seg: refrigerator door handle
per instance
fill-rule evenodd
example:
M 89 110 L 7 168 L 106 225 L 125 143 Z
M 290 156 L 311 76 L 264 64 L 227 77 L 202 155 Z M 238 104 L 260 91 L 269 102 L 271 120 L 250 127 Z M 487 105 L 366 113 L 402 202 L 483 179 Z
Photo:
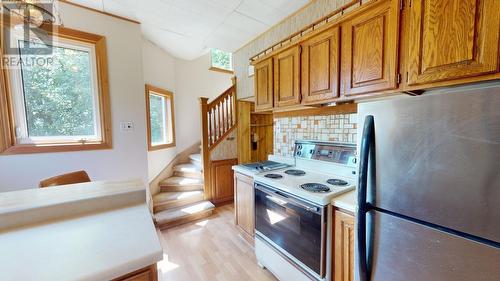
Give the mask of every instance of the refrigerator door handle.
M 367 201 L 368 172 L 370 164 L 370 157 L 374 157 L 374 143 L 375 139 L 374 134 L 374 119 L 372 115 L 366 116 L 364 126 L 360 149 L 359 177 L 358 180 L 358 203 L 356 215 L 357 221 L 357 242 L 358 272 L 359 277 L 358 281 L 366 281 L 370 280 L 370 271 L 368 267 L 367 257 L 367 237 L 366 216 L 368 211 L 370 211 L 371 205 Z

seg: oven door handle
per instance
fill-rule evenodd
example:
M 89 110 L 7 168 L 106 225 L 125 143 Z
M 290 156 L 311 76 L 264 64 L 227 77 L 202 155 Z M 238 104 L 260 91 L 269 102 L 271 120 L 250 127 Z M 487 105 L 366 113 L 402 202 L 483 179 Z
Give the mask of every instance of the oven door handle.
M 307 210 L 307 211 L 320 214 L 320 208 L 310 205 L 302 203 L 290 197 L 288 197 L 282 194 L 278 191 L 276 191 L 272 192 L 257 185 L 256 184 L 255 188 L 267 194 L 266 198 L 282 206 L 286 204 L 290 204 L 303 209 Z

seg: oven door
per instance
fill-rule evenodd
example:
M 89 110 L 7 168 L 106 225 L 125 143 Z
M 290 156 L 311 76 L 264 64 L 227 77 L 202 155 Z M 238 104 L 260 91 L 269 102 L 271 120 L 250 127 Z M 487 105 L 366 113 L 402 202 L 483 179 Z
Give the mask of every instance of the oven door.
M 326 224 L 325 207 L 312 204 L 299 199 L 292 195 L 264 185 L 257 183 L 255 185 L 255 226 L 258 233 L 264 236 L 284 251 L 303 264 L 322 278 L 325 276 Z

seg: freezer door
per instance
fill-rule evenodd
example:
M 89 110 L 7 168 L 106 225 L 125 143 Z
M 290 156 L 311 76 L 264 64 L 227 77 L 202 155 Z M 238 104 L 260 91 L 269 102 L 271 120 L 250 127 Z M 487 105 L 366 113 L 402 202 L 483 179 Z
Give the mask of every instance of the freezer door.
M 359 104 L 358 120 L 364 120 L 366 115 L 373 115 L 374 119 L 375 135 L 376 187 L 368 185 L 368 201 L 377 207 L 492 241 L 500 243 L 500 87 L 487 87 L 478 90 L 436 94 Z
M 455 281 L 459 280 L 480 281 L 500 281 L 500 250 L 496 248 L 469 240 L 389 215 L 372 211 L 373 217 L 373 242 L 371 276 L 371 281 Z

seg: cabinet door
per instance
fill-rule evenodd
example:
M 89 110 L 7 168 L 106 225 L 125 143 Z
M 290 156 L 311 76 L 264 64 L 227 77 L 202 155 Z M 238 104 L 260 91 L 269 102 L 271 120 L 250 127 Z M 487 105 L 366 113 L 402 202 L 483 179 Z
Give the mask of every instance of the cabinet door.
M 254 79 L 255 83 L 255 95 L 256 99 L 255 106 L 255 111 L 261 111 L 270 110 L 274 107 L 273 101 L 274 97 L 273 92 L 273 68 L 272 57 L 255 65 L 255 75 Z
M 234 192 L 233 181 L 233 173 L 232 166 L 237 164 L 237 159 L 230 159 L 224 160 L 212 161 L 211 165 L 212 197 L 212 201 L 215 203 L 219 203 L 229 201 L 233 199 Z
M 300 76 L 299 72 L 300 66 L 300 46 L 294 46 L 278 54 L 274 58 L 274 88 L 275 106 L 280 107 L 300 104 Z
M 500 2 L 496 0 L 414 0 L 410 8 L 408 70 L 408 84 L 413 85 L 476 76 L 491 73 L 498 71 L 499 49 Z
M 253 180 L 249 177 L 235 172 L 234 184 L 235 188 L 235 222 L 248 236 L 253 237 L 254 235 L 254 225 L 255 221 L 254 214 L 254 193 Z
M 339 64 L 340 60 L 339 39 L 339 27 L 336 26 L 318 35 L 313 37 L 302 44 L 301 63 L 301 79 L 302 89 L 301 93 L 304 104 L 327 102 L 339 96 L 339 77 L 340 71 Z
M 363 11 L 355 15 L 351 19 L 346 21 L 342 26 L 342 87 L 341 91 L 347 96 L 355 95 L 378 91 L 393 89 L 397 88 L 398 64 L 399 8 L 399 0 L 386 0 L 373 4 L 372 8 Z
M 348 214 L 335 209 L 334 214 L 334 281 L 354 281 L 354 228 L 355 220 L 354 216 Z

